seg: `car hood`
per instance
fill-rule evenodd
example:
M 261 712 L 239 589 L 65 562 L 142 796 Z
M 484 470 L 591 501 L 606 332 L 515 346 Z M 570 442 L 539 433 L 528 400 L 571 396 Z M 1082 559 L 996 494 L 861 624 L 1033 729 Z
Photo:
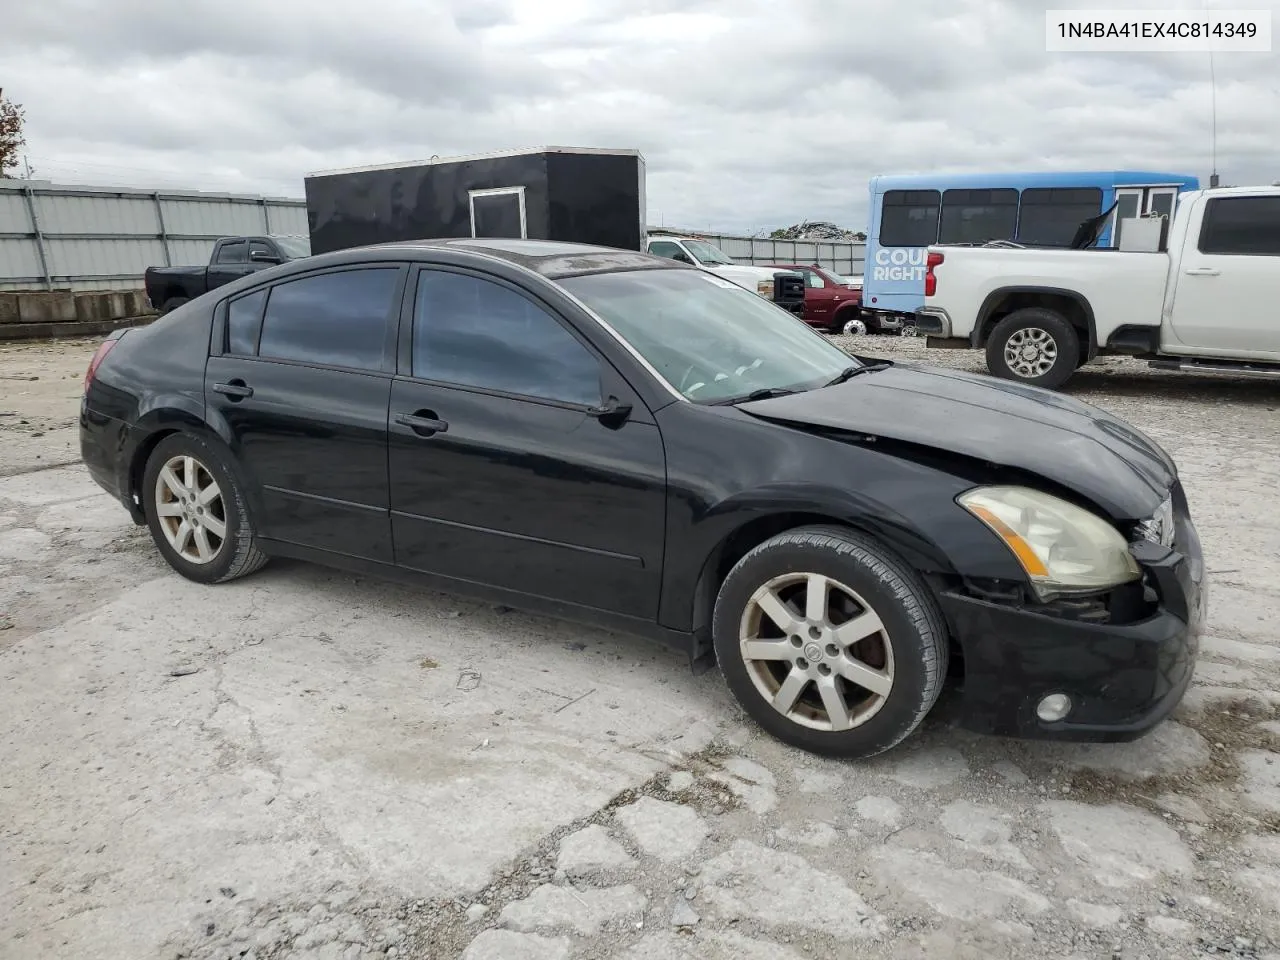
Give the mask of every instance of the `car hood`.
M 1115 520 L 1147 519 L 1168 496 L 1177 477 L 1175 463 L 1158 445 L 1126 422 L 1068 396 L 985 376 L 910 364 L 896 364 L 886 369 L 869 372 L 840 385 L 736 405 L 747 413 L 777 422 L 841 429 L 924 446 L 1034 473 L 1068 488 L 1097 504 Z

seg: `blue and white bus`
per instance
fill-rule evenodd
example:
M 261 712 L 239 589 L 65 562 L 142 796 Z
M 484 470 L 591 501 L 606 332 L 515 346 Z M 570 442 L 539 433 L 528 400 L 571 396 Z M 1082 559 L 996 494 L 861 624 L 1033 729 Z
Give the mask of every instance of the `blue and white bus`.
M 1117 219 L 1152 214 L 1172 215 L 1179 193 L 1200 188 L 1198 178 L 1187 174 L 1141 171 L 1085 171 L 939 175 L 877 176 L 870 180 L 870 212 L 863 287 L 863 308 L 870 330 L 879 326 L 876 314 L 885 314 L 886 327 L 911 318 L 923 305 L 927 246 L 934 244 L 979 244 L 994 240 L 1007 240 L 1034 246 L 1069 246 L 1081 223 L 1112 209 L 1112 214 L 1096 245 L 1111 247 Z

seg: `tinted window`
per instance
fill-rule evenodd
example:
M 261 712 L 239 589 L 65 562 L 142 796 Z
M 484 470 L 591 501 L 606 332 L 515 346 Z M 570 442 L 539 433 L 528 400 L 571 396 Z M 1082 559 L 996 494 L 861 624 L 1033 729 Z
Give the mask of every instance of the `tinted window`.
M 990 240 L 1011 239 L 1016 231 L 1018 192 L 1012 189 L 973 190 L 968 189 L 946 190 L 943 194 L 939 243 L 982 243 Z
M 1280 256 L 1280 197 L 1233 197 L 1212 199 L 1208 202 L 1199 247 L 1202 252 L 1211 254 Z
M 518 193 L 472 196 L 472 223 L 474 236 L 478 238 L 523 238 L 524 232 L 521 215 L 521 197 Z
M 1081 222 L 1101 214 L 1102 194 L 1101 188 L 1035 188 L 1022 191 L 1017 240 L 1022 243 L 1055 246 L 1069 246 Z
M 237 241 L 224 244 L 219 248 L 216 263 L 242 263 L 247 262 L 248 254 L 248 245 L 246 241 Z
M 413 375 L 421 378 L 570 403 L 596 406 L 601 398 L 598 363 L 591 353 L 550 314 L 513 290 L 479 278 L 437 271 L 422 271 L 418 281 L 413 334 Z
M 659 256 L 675 259 L 683 252 L 678 244 L 668 241 L 653 241 L 649 246 L 649 253 Z
M 264 305 L 267 297 L 267 290 L 261 290 L 233 300 L 228 305 L 227 330 L 227 353 L 252 357 L 256 352 Z
M 255 254 L 261 255 L 264 254 L 271 257 L 277 257 L 277 252 L 264 242 L 260 241 L 250 241 L 250 254 L 251 258 Z
M 261 357 L 373 370 L 382 368 L 388 321 L 399 272 L 397 268 L 380 268 L 319 275 L 282 283 L 270 288 L 259 349 Z
M 893 247 L 921 247 L 937 242 L 940 196 L 939 191 L 927 190 L 895 190 L 884 193 L 879 239 L 879 245 Z

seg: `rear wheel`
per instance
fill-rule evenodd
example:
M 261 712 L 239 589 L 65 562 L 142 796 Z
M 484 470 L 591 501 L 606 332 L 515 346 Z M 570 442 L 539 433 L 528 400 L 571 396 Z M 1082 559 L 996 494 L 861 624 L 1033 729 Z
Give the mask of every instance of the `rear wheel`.
M 1079 335 L 1065 317 L 1055 311 L 1038 307 L 1030 307 L 1014 311 L 999 322 L 991 333 L 986 346 L 987 368 L 996 376 L 1054 390 L 1065 383 L 1080 365 L 1081 347 Z
M 180 296 L 167 298 L 160 307 L 160 314 L 164 315 L 171 312 L 181 306 L 189 302 L 189 298 Z
M 149 458 L 144 472 L 142 494 L 148 525 L 158 549 L 176 571 L 191 580 L 203 583 L 216 583 L 235 579 L 261 568 L 268 558 L 257 547 L 243 492 L 222 451 L 206 439 L 190 434 L 174 434 L 160 441 Z
M 806 527 L 778 535 L 750 551 L 727 576 L 718 595 L 712 623 L 717 659 L 733 695 L 765 730 L 784 742 L 818 754 L 864 759 L 892 748 L 916 729 L 939 696 L 947 668 L 947 637 L 941 612 L 925 584 L 909 566 L 869 538 L 841 527 Z

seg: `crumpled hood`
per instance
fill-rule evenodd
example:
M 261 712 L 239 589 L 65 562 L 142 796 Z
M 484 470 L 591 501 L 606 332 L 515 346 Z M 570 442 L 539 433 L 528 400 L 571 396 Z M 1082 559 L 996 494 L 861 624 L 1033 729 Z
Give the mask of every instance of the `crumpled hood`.
M 1172 460 L 1157 444 L 1122 420 L 1068 396 L 986 376 L 911 364 L 896 364 L 890 368 L 860 375 L 843 384 L 792 395 L 737 404 L 740 410 L 773 421 L 842 429 L 921 445 L 1027 471 L 1049 478 L 1099 505 L 1116 520 L 1147 519 L 1168 495 L 1178 473 Z

